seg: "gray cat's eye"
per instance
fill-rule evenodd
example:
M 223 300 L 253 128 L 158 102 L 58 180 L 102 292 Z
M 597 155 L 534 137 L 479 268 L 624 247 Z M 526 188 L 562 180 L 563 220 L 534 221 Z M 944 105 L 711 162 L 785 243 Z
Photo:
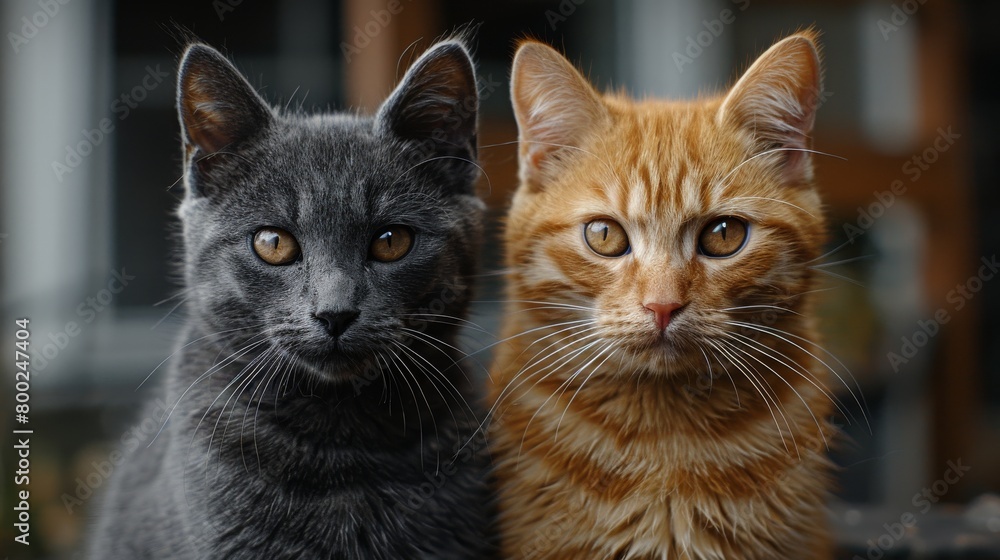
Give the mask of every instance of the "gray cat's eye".
M 374 260 L 387 263 L 396 261 L 408 254 L 413 245 L 414 239 L 414 233 L 411 228 L 401 225 L 392 225 L 379 230 L 372 240 L 369 251 L 370 257 Z
M 745 220 L 732 216 L 723 216 L 712 220 L 700 232 L 698 242 L 698 249 L 701 254 L 714 258 L 723 258 L 732 256 L 741 251 L 746 244 L 749 236 L 749 225 Z
M 296 261 L 301 253 L 300 247 L 294 236 L 285 230 L 274 227 L 264 227 L 256 231 L 252 240 L 253 251 L 265 262 L 276 266 L 286 265 Z

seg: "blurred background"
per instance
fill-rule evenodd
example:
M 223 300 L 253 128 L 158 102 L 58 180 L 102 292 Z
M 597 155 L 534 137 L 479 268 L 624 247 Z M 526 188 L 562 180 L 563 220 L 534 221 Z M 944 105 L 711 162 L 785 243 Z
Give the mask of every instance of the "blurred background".
M 636 96 L 690 97 L 722 90 L 775 39 L 811 24 L 822 31 L 827 79 L 813 147 L 838 157 L 815 157 L 831 231 L 821 311 L 825 345 L 855 377 L 867 405 L 841 394 L 850 414 L 836 419 L 848 436 L 834 451 L 839 489 L 832 508 L 843 558 L 1000 558 L 1000 338 L 1000 292 L 995 284 L 1000 212 L 997 188 L 1000 106 L 992 78 L 1000 63 L 1000 3 L 984 1 L 592 0 L 520 0 L 481 2 L 450 0 L 181 0 L 165 3 L 88 0 L 3 1 L 0 26 L 7 40 L 0 47 L 0 309 L 1 430 L 0 555 L 15 558 L 73 558 L 92 518 L 92 498 L 114 472 L 117 446 L 152 436 L 159 427 L 154 419 L 137 419 L 138 404 L 154 395 L 139 383 L 171 353 L 178 327 L 172 211 L 181 196 L 179 134 L 174 106 L 175 66 L 188 32 L 225 51 L 270 102 L 333 110 L 377 107 L 411 60 L 440 35 L 472 23 L 482 99 L 480 152 L 486 173 L 480 193 L 489 204 L 492 235 L 482 263 L 487 273 L 501 267 L 496 229 L 516 182 L 516 130 L 507 96 L 509 64 L 518 37 L 541 38 L 565 52 L 602 88 L 621 88 Z M 30 317 L 33 374 L 31 380 L 31 546 L 13 541 L 17 459 L 14 448 L 15 319 Z M 473 319 L 489 330 L 497 323 L 498 276 L 485 275 Z

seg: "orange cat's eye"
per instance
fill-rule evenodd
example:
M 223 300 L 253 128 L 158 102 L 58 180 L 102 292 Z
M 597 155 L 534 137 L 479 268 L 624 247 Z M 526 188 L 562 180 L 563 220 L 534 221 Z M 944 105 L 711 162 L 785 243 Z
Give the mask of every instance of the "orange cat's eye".
M 298 258 L 301 252 L 298 242 L 293 235 L 285 230 L 274 227 L 265 227 L 258 230 L 253 237 L 252 243 L 254 252 L 266 263 L 277 266 L 290 264 Z
M 606 257 L 619 257 L 628 253 L 630 249 L 628 237 L 624 229 L 618 222 L 608 219 L 596 219 L 584 225 L 584 235 L 587 245 L 597 254 Z
M 749 228 L 747 222 L 739 218 L 727 216 L 714 219 L 703 228 L 699 236 L 698 249 L 704 256 L 719 258 L 732 256 L 743 248 L 748 238 L 748 232 Z
M 369 252 L 370 258 L 382 262 L 391 262 L 399 260 L 407 254 L 413 246 L 414 238 L 413 232 L 409 227 L 401 225 L 394 225 L 383 228 L 375 235 L 371 243 Z

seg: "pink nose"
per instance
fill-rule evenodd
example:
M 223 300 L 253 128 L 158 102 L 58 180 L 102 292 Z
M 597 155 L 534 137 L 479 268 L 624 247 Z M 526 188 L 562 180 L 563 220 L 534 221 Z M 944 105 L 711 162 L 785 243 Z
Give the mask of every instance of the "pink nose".
M 643 306 L 654 313 L 656 323 L 661 331 L 667 327 L 670 321 L 672 313 L 682 307 L 682 304 L 678 303 L 647 303 Z

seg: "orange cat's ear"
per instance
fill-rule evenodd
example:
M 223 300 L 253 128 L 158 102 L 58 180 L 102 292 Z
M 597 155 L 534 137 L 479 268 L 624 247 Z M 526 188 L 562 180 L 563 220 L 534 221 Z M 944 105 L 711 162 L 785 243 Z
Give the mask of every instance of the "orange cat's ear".
M 791 183 L 809 182 L 813 176 L 808 149 L 822 88 L 822 71 L 814 33 L 806 31 L 791 36 L 775 44 L 756 60 L 730 91 L 721 106 L 718 118 L 731 121 L 753 135 L 756 151 L 774 150 L 780 155 L 785 178 Z
M 531 41 L 522 43 L 515 56 L 512 71 L 511 96 L 515 115 L 519 130 L 521 182 L 531 188 L 539 188 L 545 184 L 547 175 L 557 171 L 564 154 L 573 151 L 598 122 L 607 116 L 606 109 L 598 94 L 589 83 L 565 57 L 550 47 L 541 43 Z

